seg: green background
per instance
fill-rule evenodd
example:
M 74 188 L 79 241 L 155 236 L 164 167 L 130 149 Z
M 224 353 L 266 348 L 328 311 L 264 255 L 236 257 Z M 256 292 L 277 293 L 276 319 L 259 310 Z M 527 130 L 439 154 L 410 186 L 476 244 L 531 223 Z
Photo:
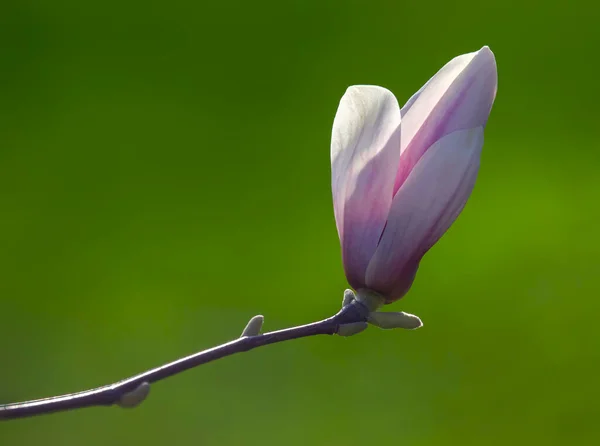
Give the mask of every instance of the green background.
M 598 6 L 585 2 L 466 2 L 368 1 L 83 2 L 7 0 L 0 7 L 0 401 L 7 402 L 76 391 L 108 383 L 238 336 L 249 317 L 264 313 L 268 331 L 332 315 L 339 307 L 345 283 L 331 204 L 329 147 L 331 127 L 338 102 L 348 85 L 366 83 L 387 86 L 402 103 L 450 58 L 488 44 L 497 56 L 500 90 L 488 125 L 480 175 L 471 200 L 456 224 L 425 258 L 410 294 L 389 309 L 415 312 L 426 325 L 414 332 L 371 329 L 353 338 L 319 337 L 276 345 L 209 364 L 154 385 L 148 400 L 135 410 L 97 408 L 0 423 L 1 445 L 397 445 L 600 445 L 599 248 L 598 53 L 600 39 Z

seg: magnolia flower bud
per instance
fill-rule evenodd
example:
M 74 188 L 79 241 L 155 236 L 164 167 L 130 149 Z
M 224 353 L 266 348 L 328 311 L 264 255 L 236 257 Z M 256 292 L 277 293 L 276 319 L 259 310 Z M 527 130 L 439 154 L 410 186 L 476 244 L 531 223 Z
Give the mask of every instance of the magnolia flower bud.
M 333 125 L 331 149 L 333 199 L 336 223 L 341 245 L 344 268 L 348 281 L 353 288 L 372 290 L 384 297 L 386 304 L 400 299 L 411 287 L 422 257 L 441 237 L 461 212 L 473 188 L 478 170 L 484 130 L 497 90 L 497 75 L 495 57 L 487 46 L 478 51 L 459 56 L 449 62 L 400 108 L 394 95 L 385 88 L 374 86 L 350 86 L 341 100 Z

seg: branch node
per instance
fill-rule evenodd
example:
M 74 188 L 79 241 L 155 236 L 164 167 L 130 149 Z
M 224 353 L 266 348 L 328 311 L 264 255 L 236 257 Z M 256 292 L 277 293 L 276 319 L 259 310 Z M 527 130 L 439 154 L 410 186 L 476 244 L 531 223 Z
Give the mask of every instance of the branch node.
M 147 382 L 143 382 L 133 390 L 129 392 L 123 394 L 120 398 L 117 403 L 121 408 L 133 408 L 137 406 L 146 399 L 149 393 L 150 389 L 150 384 Z

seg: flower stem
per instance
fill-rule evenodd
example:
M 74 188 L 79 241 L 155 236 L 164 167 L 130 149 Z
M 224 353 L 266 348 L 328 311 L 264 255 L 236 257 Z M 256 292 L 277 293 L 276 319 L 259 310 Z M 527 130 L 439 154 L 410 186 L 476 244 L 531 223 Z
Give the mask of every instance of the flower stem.
M 149 390 L 149 384 L 156 382 L 200 365 L 241 352 L 248 351 L 258 347 L 299 338 L 324 334 L 335 335 L 342 325 L 366 322 L 370 309 L 355 299 L 332 317 L 313 323 L 271 332 L 249 336 L 244 334 L 237 339 L 174 361 L 114 383 L 85 391 L 24 402 L 0 405 L 0 420 L 20 418 L 94 406 L 108 406 L 117 404 L 123 407 L 133 407 L 142 402 Z

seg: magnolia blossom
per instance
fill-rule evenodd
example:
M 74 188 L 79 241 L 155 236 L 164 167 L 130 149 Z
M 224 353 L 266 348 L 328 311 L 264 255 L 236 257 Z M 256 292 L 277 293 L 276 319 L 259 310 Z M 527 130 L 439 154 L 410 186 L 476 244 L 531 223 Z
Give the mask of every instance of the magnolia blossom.
M 331 149 L 333 199 L 336 224 L 341 245 L 344 269 L 349 283 L 354 289 L 374 291 L 387 303 L 400 299 L 411 287 L 422 257 L 441 237 L 461 212 L 474 186 L 479 166 L 484 130 L 497 91 L 497 73 L 494 55 L 487 46 L 478 51 L 453 58 L 440 70 L 401 108 L 392 92 L 377 86 L 350 86 L 341 100 L 333 125 Z

